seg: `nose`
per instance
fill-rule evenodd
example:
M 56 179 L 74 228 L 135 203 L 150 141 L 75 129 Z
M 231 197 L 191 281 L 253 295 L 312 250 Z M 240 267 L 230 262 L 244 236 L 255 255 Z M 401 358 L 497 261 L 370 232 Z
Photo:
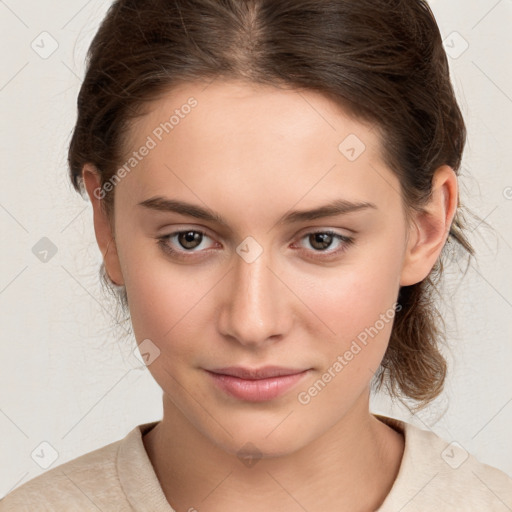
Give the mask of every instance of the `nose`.
M 271 268 L 271 262 L 265 250 L 256 260 L 249 262 L 237 254 L 235 255 L 233 267 L 226 277 L 227 281 L 222 299 L 222 305 L 219 317 L 219 327 L 221 334 L 236 341 L 240 344 L 250 347 L 256 348 L 276 342 L 284 336 L 290 327 L 292 320 L 292 310 L 285 305 L 291 300 L 291 292 L 279 277 L 277 271 Z

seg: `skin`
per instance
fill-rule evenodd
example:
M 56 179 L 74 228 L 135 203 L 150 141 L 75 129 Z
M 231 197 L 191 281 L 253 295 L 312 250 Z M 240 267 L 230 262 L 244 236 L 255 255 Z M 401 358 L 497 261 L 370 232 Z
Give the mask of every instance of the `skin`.
M 375 510 L 387 495 L 398 472 L 404 449 L 404 437 L 369 413 L 369 385 L 389 342 L 392 322 L 388 322 L 307 405 L 300 404 L 297 394 L 310 388 L 350 347 L 353 340 L 394 306 L 401 286 L 415 284 L 428 276 L 444 245 L 457 207 L 457 177 L 451 168 L 443 165 L 435 172 L 432 197 L 425 214 L 416 214 L 412 223 L 406 224 L 398 179 L 383 162 L 381 141 L 375 128 L 347 116 L 341 108 L 317 92 L 285 90 L 238 81 L 217 81 L 207 86 L 197 83 L 183 84 L 152 104 L 149 112 L 134 123 L 129 136 L 131 151 L 140 147 L 157 126 L 192 95 L 199 104 L 115 186 L 114 221 L 106 216 L 94 192 L 100 183 L 93 165 L 84 165 L 83 178 L 93 206 L 96 238 L 111 280 L 126 287 L 137 343 L 148 338 L 161 352 L 147 367 L 163 391 L 164 419 L 142 439 L 167 499 L 176 510 L 226 511 Z M 219 390 L 203 370 L 235 365 L 255 368 L 270 364 L 310 370 L 297 386 L 271 401 L 256 403 L 236 399 Z M 376 208 L 286 225 L 276 223 L 290 209 L 307 210 L 339 198 L 375 203 Z M 156 195 L 187 201 L 219 213 L 229 226 L 170 212 L 154 212 L 137 204 Z M 208 235 L 189 250 L 176 235 L 167 241 L 185 256 L 178 258 L 166 254 L 154 239 L 181 230 L 203 230 Z M 308 233 L 324 230 L 355 238 L 355 242 L 336 255 L 325 257 L 345 245 L 336 238 L 323 250 Z M 337 148 L 349 134 L 355 134 L 367 147 L 355 161 L 349 161 Z M 235 250 L 250 235 L 264 251 L 249 264 Z M 250 441 L 262 456 L 249 468 L 236 453 Z

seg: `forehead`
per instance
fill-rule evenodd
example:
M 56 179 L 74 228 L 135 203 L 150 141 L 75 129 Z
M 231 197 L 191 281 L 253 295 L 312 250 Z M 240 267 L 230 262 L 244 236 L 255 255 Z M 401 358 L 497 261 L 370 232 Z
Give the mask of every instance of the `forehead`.
M 235 194 L 260 201 L 279 198 L 292 204 L 302 196 L 311 201 L 337 189 L 352 200 L 383 201 L 394 178 L 386 171 L 381 154 L 381 141 L 375 127 L 350 117 L 340 106 L 321 94 L 313 91 L 282 89 L 236 81 L 215 81 L 211 83 L 183 83 L 149 105 L 148 111 L 131 126 L 127 159 L 133 151 L 147 147 L 123 186 L 131 186 L 133 194 L 142 199 L 167 191 L 206 196 Z
M 130 132 L 130 140 L 134 143 L 140 141 L 142 135 L 153 133 L 159 139 L 172 132 L 176 138 L 189 127 L 194 131 L 196 138 L 205 137 L 211 140 L 217 136 L 222 137 L 231 134 L 240 137 L 257 135 L 263 140 L 265 135 L 270 139 L 284 144 L 319 135 L 326 136 L 325 145 L 331 143 L 336 145 L 340 138 L 352 133 L 357 136 L 378 153 L 380 147 L 376 126 L 350 116 L 343 107 L 319 92 L 257 84 L 239 80 L 221 81 L 217 80 L 210 83 L 192 82 L 181 83 L 146 106 L 146 114 L 133 123 Z M 167 123 L 167 130 L 162 126 L 158 129 L 160 125 Z

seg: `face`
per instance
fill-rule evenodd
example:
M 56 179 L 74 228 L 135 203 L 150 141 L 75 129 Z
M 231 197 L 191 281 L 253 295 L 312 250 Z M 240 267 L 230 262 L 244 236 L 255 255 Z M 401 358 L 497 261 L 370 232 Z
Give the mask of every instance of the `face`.
M 314 441 L 341 422 L 363 402 L 367 410 L 368 386 L 384 355 L 389 340 L 398 292 L 403 283 L 408 236 L 397 177 L 383 163 L 381 143 L 375 130 L 347 116 L 341 108 L 320 94 L 257 86 L 239 82 L 215 82 L 209 85 L 188 83 L 152 104 L 151 111 L 132 126 L 129 157 L 138 159 L 115 187 L 115 242 L 117 263 L 110 263 L 110 274 L 125 283 L 136 340 L 144 343 L 150 355 L 149 371 L 163 390 L 167 402 L 184 421 L 222 449 L 234 453 L 249 440 L 265 454 L 288 454 Z M 226 376 L 229 367 L 252 369 L 278 367 L 290 376 L 259 379 L 265 375 Z M 344 212 L 311 211 L 334 205 L 343 206 L 342 201 L 364 205 Z

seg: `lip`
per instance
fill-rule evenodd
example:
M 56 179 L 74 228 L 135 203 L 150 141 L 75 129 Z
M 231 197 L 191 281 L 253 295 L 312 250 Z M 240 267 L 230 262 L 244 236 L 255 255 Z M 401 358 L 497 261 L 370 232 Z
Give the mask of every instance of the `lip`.
M 212 370 L 205 370 L 217 386 L 223 391 L 236 398 L 247 401 L 256 402 L 261 402 L 271 400 L 280 396 L 288 391 L 308 374 L 310 369 L 297 369 L 274 366 L 268 366 L 254 369 L 240 367 L 232 367 L 220 368 Z

